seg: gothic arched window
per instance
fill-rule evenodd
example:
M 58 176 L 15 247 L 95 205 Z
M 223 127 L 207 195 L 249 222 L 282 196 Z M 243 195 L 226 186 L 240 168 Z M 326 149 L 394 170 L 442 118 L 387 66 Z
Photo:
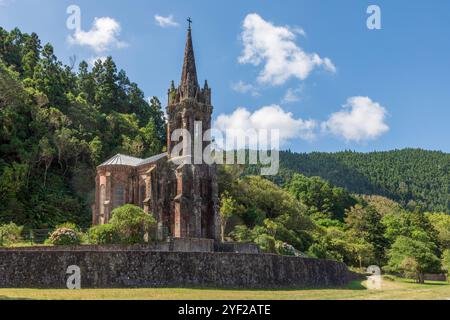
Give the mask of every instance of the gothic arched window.
M 114 190 L 114 199 L 113 208 L 116 208 L 121 206 L 125 204 L 125 189 L 123 185 L 120 184 L 116 186 Z
M 105 207 L 106 193 L 106 189 L 105 185 L 101 185 L 100 190 L 100 199 L 99 203 L 100 209 L 100 215 L 102 215 L 102 217 L 105 213 Z
M 144 184 L 143 183 L 140 187 L 140 207 L 143 208 L 144 208 L 144 201 L 146 198 L 146 185 Z

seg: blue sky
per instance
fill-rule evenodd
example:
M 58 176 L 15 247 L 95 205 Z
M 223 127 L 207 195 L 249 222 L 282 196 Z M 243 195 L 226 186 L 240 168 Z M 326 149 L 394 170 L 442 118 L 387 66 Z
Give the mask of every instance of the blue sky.
M 186 17 L 192 17 L 194 44 L 200 83 L 206 78 L 213 90 L 214 117 L 218 127 L 249 126 L 260 128 L 280 128 L 283 147 L 299 152 L 352 150 L 367 151 L 414 147 L 450 152 L 450 2 L 445 0 L 421 1 L 351 1 L 258 1 L 254 0 L 240 1 L 147 1 L 143 0 L 123 1 L 0 0 L 0 26 L 8 30 L 16 26 L 25 32 L 36 32 L 43 42 L 52 42 L 58 57 L 67 64 L 74 54 L 79 60 L 112 55 L 118 66 L 126 71 L 131 80 L 138 83 L 147 96 L 157 95 L 166 104 L 166 92 L 171 80 L 179 81 L 186 34 Z M 66 8 L 73 3 L 81 8 L 81 34 L 66 28 Z M 381 8 L 381 30 L 368 30 L 366 8 L 373 3 Z M 103 24 L 92 30 L 95 18 L 103 18 Z

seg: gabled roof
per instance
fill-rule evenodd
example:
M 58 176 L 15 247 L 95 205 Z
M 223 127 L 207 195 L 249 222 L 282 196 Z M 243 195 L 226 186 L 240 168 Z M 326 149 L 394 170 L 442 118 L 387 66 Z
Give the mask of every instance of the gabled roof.
M 115 165 L 120 165 L 136 167 L 141 165 L 148 164 L 155 162 L 167 156 L 167 153 L 164 153 L 144 159 L 134 157 L 120 154 L 118 154 L 101 164 L 100 163 L 99 167 Z

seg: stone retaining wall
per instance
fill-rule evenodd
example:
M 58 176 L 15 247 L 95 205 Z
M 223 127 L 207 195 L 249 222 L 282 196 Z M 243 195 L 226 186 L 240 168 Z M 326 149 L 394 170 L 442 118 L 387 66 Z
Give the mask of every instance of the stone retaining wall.
M 344 264 L 333 261 L 263 254 L 257 254 L 206 252 L 157 252 L 145 250 L 113 250 L 75 250 L 55 249 L 49 250 L 0 250 L 0 287 L 15 288 L 66 288 L 67 268 L 73 264 L 81 268 L 81 287 L 87 288 L 160 287 L 203 287 L 226 288 L 267 288 L 302 287 L 325 287 L 346 285 L 354 276 Z

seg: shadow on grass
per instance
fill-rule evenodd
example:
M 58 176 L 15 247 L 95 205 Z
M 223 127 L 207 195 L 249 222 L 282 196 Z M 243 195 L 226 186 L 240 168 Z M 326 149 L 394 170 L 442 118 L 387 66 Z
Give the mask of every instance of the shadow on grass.
M 36 299 L 20 297 L 12 297 L 4 296 L 0 296 L 0 301 L 10 301 L 27 300 L 36 300 Z
M 348 291 L 357 290 L 367 290 L 367 288 L 362 284 L 365 279 L 363 280 L 355 280 L 344 286 L 332 287 L 297 287 L 275 288 L 228 288 L 206 287 L 194 287 L 172 288 L 159 288 L 162 289 L 184 289 L 188 290 L 211 291 L 235 291 L 258 292 L 278 292 L 301 291 L 328 290 L 350 290 Z

